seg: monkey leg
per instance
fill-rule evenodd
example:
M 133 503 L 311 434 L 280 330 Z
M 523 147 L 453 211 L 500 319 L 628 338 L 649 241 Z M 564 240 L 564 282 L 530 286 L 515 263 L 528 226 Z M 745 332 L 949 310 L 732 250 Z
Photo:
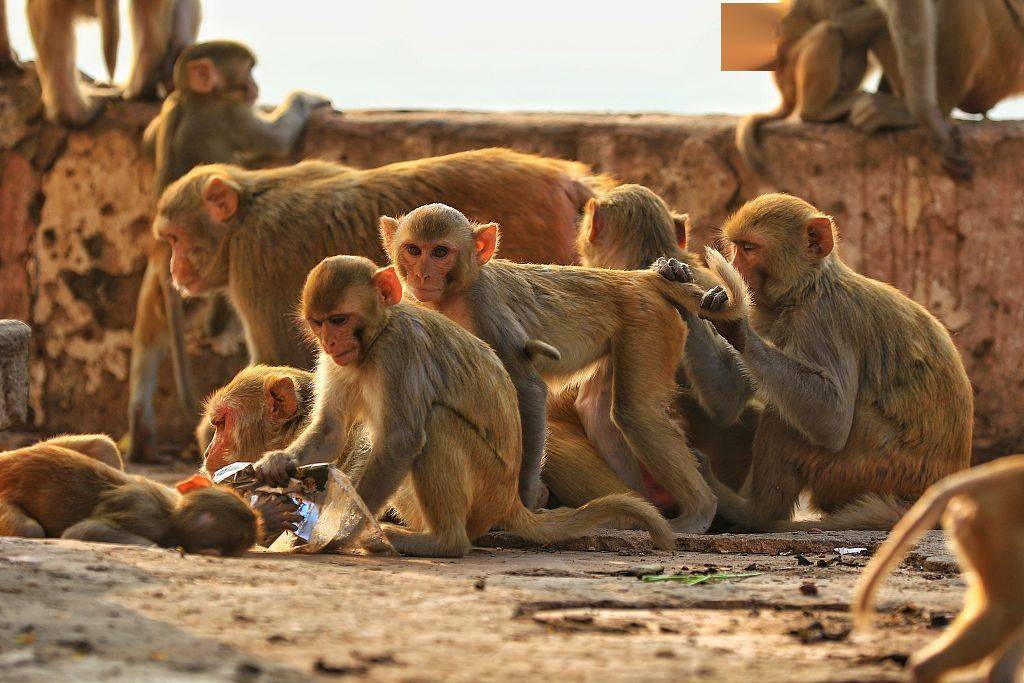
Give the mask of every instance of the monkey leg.
M 638 460 L 645 465 L 656 483 L 661 485 L 679 504 L 681 513 L 673 522 L 673 530 L 684 533 L 703 533 L 710 527 L 716 511 L 716 499 L 698 469 L 696 460 L 689 448 L 682 430 L 668 416 L 666 408 L 675 385 L 675 356 L 669 348 L 659 348 L 651 334 L 633 339 L 627 336 L 615 342 L 612 349 L 613 375 L 612 419 Z
M 25 512 L 20 506 L 0 499 L 0 536 L 9 536 L 29 538 L 45 538 L 45 532 L 42 526 Z
M 682 418 L 687 439 L 692 449 L 698 450 L 707 456 L 712 470 L 719 481 L 735 490 L 741 488 L 749 472 L 752 459 L 753 442 L 760 416 L 759 409 L 749 407 L 745 409 L 736 423 L 726 427 L 717 425 L 691 392 L 682 391 L 676 399 L 676 408 Z
M 912 656 L 909 663 L 915 681 L 926 683 L 939 680 L 948 672 L 974 664 L 988 657 L 999 648 L 1007 634 L 1008 627 L 1005 610 L 986 604 L 981 587 L 972 587 L 967 597 L 964 612 L 953 622 L 942 636 Z
M 129 545 L 152 546 L 156 545 L 154 542 L 144 537 L 125 530 L 115 525 L 99 519 L 89 518 L 70 527 L 61 535 L 61 539 L 68 539 Z
M 130 10 L 133 52 L 133 59 L 129 76 L 123 95 L 124 99 L 152 99 L 157 97 L 157 87 L 163 74 L 163 61 L 168 48 L 174 11 L 174 0 L 133 0 L 130 5 Z
M 99 112 L 101 101 L 87 99 L 80 86 L 75 62 L 76 54 L 76 41 L 73 27 L 75 3 L 58 0 L 28 0 L 27 11 L 30 29 L 37 52 L 37 65 L 45 111 L 48 120 L 75 126 L 85 125 L 92 121 Z
M 522 458 L 520 467 L 518 488 L 520 497 L 525 507 L 532 510 L 537 508 L 538 501 L 541 496 L 541 472 L 543 463 L 547 417 L 547 386 L 532 367 L 521 367 L 516 371 L 506 364 L 515 385 L 521 420 L 522 436 Z
M 745 519 L 731 519 L 752 531 L 769 531 L 776 522 L 791 521 L 805 483 L 796 466 L 782 458 L 783 448 L 772 439 L 772 430 L 763 426 L 766 421 L 762 420 L 762 427 L 755 436 L 754 449 L 750 472 L 744 491 L 747 497 L 744 514 Z
M 993 663 L 988 673 L 987 680 L 991 683 L 1020 683 L 1020 676 L 1024 676 L 1024 628 L 1021 628 L 1009 639 L 1009 643 L 998 656 Z

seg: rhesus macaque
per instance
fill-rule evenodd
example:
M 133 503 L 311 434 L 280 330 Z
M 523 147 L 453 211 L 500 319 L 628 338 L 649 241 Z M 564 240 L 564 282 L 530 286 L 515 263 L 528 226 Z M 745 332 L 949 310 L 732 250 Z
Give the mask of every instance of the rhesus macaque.
M 548 542 L 575 537 L 621 515 L 634 518 L 648 529 L 657 548 L 672 549 L 675 541 L 666 522 L 649 503 L 632 494 L 603 497 L 575 510 L 566 508 L 537 514 L 523 506 L 516 487 L 523 447 L 514 387 L 496 354 L 484 343 L 434 311 L 402 301 L 402 286 L 393 267 L 379 269 L 368 258 L 349 256 L 328 257 L 310 272 L 301 295 L 300 312 L 306 332 L 319 349 L 313 417 L 309 426 L 287 450 L 268 453 L 257 465 L 257 475 L 271 484 L 284 482 L 297 465 L 332 459 L 343 452 L 350 426 L 362 421 L 371 445 L 357 491 L 373 514 L 381 513 L 388 501 L 408 526 L 382 525 L 385 534 L 399 552 L 408 555 L 462 557 L 477 538 L 497 524 L 531 541 Z
M 940 519 L 963 570 L 968 587 L 963 610 L 941 637 L 912 656 L 908 663 L 915 681 L 928 682 L 939 681 L 949 672 L 974 665 L 983 665 L 989 681 L 1010 683 L 1024 679 L 1024 593 L 1021 589 L 1024 575 L 1024 454 L 999 459 L 970 470 L 954 474 L 933 485 L 898 524 L 864 570 L 853 605 L 853 612 L 859 626 L 867 626 L 877 590 L 904 553 L 924 531 L 933 528 Z
M 88 444 L 87 438 L 77 441 L 66 438 L 43 442 L 21 449 L 0 454 L 0 536 L 16 536 L 32 538 L 56 537 L 88 541 L 184 548 L 186 552 L 239 555 L 253 545 L 258 536 L 260 524 L 259 516 L 230 489 L 215 487 L 205 478 L 197 476 L 180 483 L 173 489 L 136 475 L 126 474 L 95 459 L 94 443 L 108 441 L 105 437 L 95 436 L 92 449 L 86 445 L 83 451 L 73 450 L 76 445 Z
M 124 462 L 121 454 L 115 442 L 108 436 L 101 434 L 87 434 L 79 435 L 62 435 L 49 438 L 44 442 L 48 445 L 61 447 L 81 453 L 118 470 L 124 470 Z
M 587 200 L 610 183 L 608 178 L 594 176 L 584 164 L 523 154 L 503 149 L 486 149 L 393 164 L 365 171 L 325 162 L 304 162 L 285 168 L 252 171 L 229 165 L 199 166 L 167 188 L 159 204 L 153 228 L 157 237 L 171 242 L 174 285 L 192 295 L 225 291 L 242 321 L 251 362 L 311 368 L 315 357 L 291 321 L 306 273 L 324 257 L 334 254 L 360 255 L 386 263 L 376 226 L 380 213 L 402 213 L 428 201 L 448 201 L 473 216 L 496 216 L 511 225 L 505 246 L 510 259 L 568 263 L 575 260 L 576 221 Z
M 723 237 L 734 253 L 733 265 L 742 273 L 755 299 L 751 314 L 734 324 L 714 324 L 738 352 L 765 406 L 756 431 L 751 471 L 742 496 L 714 481 L 721 514 L 731 522 L 752 531 L 817 527 L 825 529 L 889 529 L 907 506 L 940 478 L 970 466 L 974 398 L 962 361 L 946 329 L 926 309 L 890 286 L 855 273 L 840 259 L 833 220 L 802 199 L 782 194 L 766 194 L 745 204 L 724 224 Z M 802 490 L 808 489 L 812 505 L 827 514 L 822 521 L 799 523 L 789 521 Z M 712 289 L 701 304 L 713 311 L 724 294 Z M 737 381 L 731 390 L 749 396 L 750 384 Z M 721 379 L 733 376 L 726 369 L 705 373 Z M 721 355 L 722 363 L 734 362 L 734 357 Z M 715 390 L 728 391 L 721 380 Z
M 73 24 L 77 19 L 95 17 L 100 19 L 106 64 L 111 77 L 114 73 L 119 36 L 119 13 L 117 0 L 27 0 L 28 21 L 37 54 L 37 68 L 46 116 L 51 122 L 80 126 L 90 123 L 100 110 L 100 101 L 83 92 L 75 62 L 76 44 Z M 130 6 L 134 52 L 132 68 L 123 96 L 130 99 L 155 97 L 158 83 L 169 74 L 170 67 L 181 51 L 195 40 L 201 14 L 199 0 L 133 0 Z M 6 21 L 0 23 L 0 48 L 8 43 Z
M 736 144 L 744 163 L 762 179 L 770 182 L 770 175 L 763 153 L 757 141 L 757 129 L 764 123 L 794 115 L 804 122 L 831 122 L 846 117 L 869 70 L 868 51 L 871 43 L 886 33 L 886 17 L 877 6 L 864 0 L 789 0 L 778 30 L 773 78 L 782 98 L 780 105 L 772 112 L 745 116 L 736 129 Z
M 155 188 L 157 196 L 171 183 L 199 164 L 218 162 L 249 164 L 289 154 L 315 108 L 330 103 L 325 97 L 294 91 L 274 113 L 266 115 L 254 107 L 259 90 L 251 74 L 257 59 L 246 45 L 232 41 L 210 41 L 189 46 L 174 66 L 174 91 L 165 101 L 160 114 L 148 125 L 144 137 L 145 146 L 153 150 L 155 157 Z M 178 392 L 186 412 L 196 413 L 196 403 L 184 340 L 182 301 L 170 285 L 169 270 L 170 251 L 164 242 L 157 242 L 150 252 L 136 310 L 131 361 L 129 413 L 129 459 L 138 462 L 158 461 L 153 398 L 157 387 L 158 371 L 169 345 Z
M 664 287 L 665 278 L 651 271 L 630 272 L 514 263 L 493 257 L 499 240 L 498 224 L 473 224 L 460 211 L 440 203 L 421 207 L 398 220 L 385 216 L 380 219 L 382 239 L 408 294 L 424 306 L 442 313 L 488 343 L 500 357 L 515 386 L 523 428 L 523 462 L 518 489 L 528 508 L 537 500 L 545 436 L 548 383 L 564 384 L 589 374 L 600 361 L 608 361 L 614 381 L 609 420 L 622 434 L 633 456 L 680 506 L 680 516 L 673 520 L 677 530 L 705 532 L 715 513 L 715 498 L 702 478 L 681 430 L 666 414 L 683 348 L 685 329 L 673 305 L 696 308 L 704 289 L 692 281 L 675 288 Z M 745 315 L 746 293 L 742 280 L 718 252 L 709 252 L 713 272 L 728 284 L 731 306 L 714 314 L 724 319 Z M 528 339 L 542 339 L 559 350 L 561 358 L 529 357 L 522 351 Z

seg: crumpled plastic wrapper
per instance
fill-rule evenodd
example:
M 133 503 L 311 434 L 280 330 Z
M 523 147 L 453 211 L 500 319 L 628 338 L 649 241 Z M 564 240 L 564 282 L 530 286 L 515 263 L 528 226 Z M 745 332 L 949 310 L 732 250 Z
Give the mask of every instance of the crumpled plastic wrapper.
M 272 552 L 303 553 L 365 553 L 399 555 L 383 534 L 378 523 L 356 491 L 349 478 L 335 466 L 328 463 L 319 463 L 298 467 L 297 478 L 292 478 L 285 487 L 272 487 L 257 481 L 252 462 L 235 462 L 216 471 L 213 476 L 214 483 L 232 487 L 254 504 L 261 495 L 288 496 L 297 507 L 296 513 L 303 519 L 294 531 L 286 531 L 276 538 L 266 550 Z

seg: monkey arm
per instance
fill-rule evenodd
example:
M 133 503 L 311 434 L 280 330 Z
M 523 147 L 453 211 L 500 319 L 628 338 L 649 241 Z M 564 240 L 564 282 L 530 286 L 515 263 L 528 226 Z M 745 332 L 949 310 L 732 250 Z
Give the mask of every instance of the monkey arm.
M 88 518 L 70 527 L 62 534 L 60 538 L 67 539 L 144 546 L 156 546 L 154 542 L 140 535 L 130 532 L 110 523 L 106 522 L 99 518 Z
M 681 309 L 681 313 L 689 329 L 684 348 L 683 365 L 686 375 L 700 402 L 716 425 L 725 427 L 734 424 L 739 418 L 753 394 L 754 389 L 738 352 L 713 330 L 711 325 L 689 312 Z
M 348 442 L 348 426 L 336 406 L 326 405 L 318 400 L 310 423 L 306 428 L 285 452 L 299 465 L 303 465 L 318 462 L 331 462 L 343 454 Z
M 402 416 L 393 414 L 384 418 L 382 424 L 387 425 L 387 429 L 375 436 L 365 468 L 357 486 L 357 492 L 373 515 L 378 515 L 386 503 L 395 493 L 410 470 L 414 459 L 422 449 L 425 443 L 425 437 L 422 424 L 416 426 Z
M 879 33 L 885 30 L 887 26 L 885 14 L 876 6 L 870 2 L 850 10 L 841 13 L 829 21 L 841 32 L 847 47 L 854 47 L 865 46 L 872 42 Z
M 813 444 L 835 453 L 841 451 L 848 439 L 852 426 L 858 389 L 856 359 L 853 353 L 843 348 L 828 346 L 825 337 L 817 337 L 815 348 L 809 355 L 818 357 L 814 360 L 805 360 L 789 354 L 763 339 L 753 330 L 748 321 L 743 320 L 746 337 L 742 357 L 767 404 L 777 412 Z

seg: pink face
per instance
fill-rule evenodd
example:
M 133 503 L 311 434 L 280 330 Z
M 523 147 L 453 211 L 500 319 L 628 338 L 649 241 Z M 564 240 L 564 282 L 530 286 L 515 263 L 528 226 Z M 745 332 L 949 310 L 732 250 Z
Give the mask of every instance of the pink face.
M 312 333 L 317 339 L 322 350 L 339 366 L 347 366 L 358 362 L 361 348 L 361 343 L 357 335 L 357 314 L 352 312 L 339 309 L 322 318 L 307 317 L 307 322 Z
M 456 264 L 458 259 L 458 250 L 452 243 L 444 241 L 434 242 L 416 242 L 410 241 L 402 244 L 399 250 L 398 258 L 406 274 L 406 281 L 418 301 L 426 303 L 436 302 L 440 300 L 448 283 L 448 274 Z
M 757 292 L 761 287 L 764 279 L 763 262 L 765 254 L 763 245 L 753 241 L 736 239 L 731 241 L 734 247 L 734 255 L 732 264 L 745 280 L 750 288 Z
M 203 289 L 203 283 L 199 272 L 187 255 L 189 248 L 189 243 L 182 230 L 174 226 L 166 226 L 160 230 L 160 237 L 167 241 L 172 250 L 170 265 L 171 274 L 174 284 L 179 290 L 188 295 L 195 295 Z
M 233 453 L 236 449 L 236 445 L 232 435 L 234 431 L 236 419 L 235 411 L 229 406 L 222 404 L 215 407 L 212 412 L 211 423 L 215 430 L 214 436 L 207 448 L 204 457 L 204 465 L 207 472 L 212 473 L 235 461 Z

